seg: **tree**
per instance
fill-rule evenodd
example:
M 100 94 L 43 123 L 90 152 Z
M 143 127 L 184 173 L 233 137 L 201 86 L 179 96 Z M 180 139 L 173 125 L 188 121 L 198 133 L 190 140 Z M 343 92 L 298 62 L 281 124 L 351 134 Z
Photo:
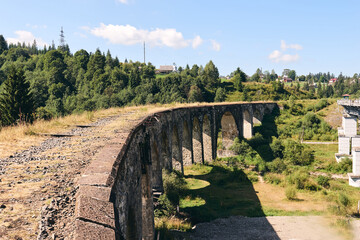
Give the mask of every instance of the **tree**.
M 6 50 L 8 50 L 8 45 L 6 41 L 3 36 L 4 35 L 0 35 L 0 54 L 1 54 Z
M 242 91 L 243 87 L 242 82 L 245 82 L 246 80 L 246 74 L 241 70 L 239 69 L 241 68 L 237 68 L 236 72 L 235 70 L 234 79 L 234 86 L 238 91 Z
M 215 88 L 219 85 L 219 72 L 217 68 L 211 60 L 207 63 L 204 69 L 204 79 L 203 81 L 205 86 L 210 89 Z
M 202 97 L 202 93 L 200 89 L 200 88 L 194 85 L 192 86 L 191 87 L 189 92 L 189 96 L 188 98 L 189 102 L 200 102 L 204 99 Z
M 218 88 L 216 91 L 216 93 L 214 101 L 217 102 L 221 102 L 225 101 L 226 97 L 226 92 L 224 88 Z
M 0 116 L 2 125 L 9 125 L 14 124 L 17 120 L 24 121 L 31 121 L 32 119 L 31 113 L 33 112 L 33 104 L 32 97 L 29 90 L 30 84 L 25 80 L 24 71 L 20 68 L 16 68 L 15 66 L 11 66 L 7 79 L 4 83 L 4 88 L 2 93 L 0 97 Z
M 293 80 L 297 79 L 296 78 L 296 71 L 294 70 L 290 70 L 288 74 L 288 77 L 292 79 Z
M 74 54 L 75 61 L 77 66 L 82 69 L 87 70 L 87 65 L 89 61 L 89 55 L 87 51 L 83 49 L 79 50 Z

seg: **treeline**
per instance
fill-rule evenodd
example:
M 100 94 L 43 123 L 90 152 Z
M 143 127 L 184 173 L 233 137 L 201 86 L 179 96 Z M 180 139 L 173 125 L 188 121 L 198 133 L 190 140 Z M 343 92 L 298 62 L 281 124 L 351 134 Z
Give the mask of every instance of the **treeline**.
M 358 83 L 354 83 L 346 78 L 339 76 L 339 80 L 334 86 L 316 85 L 311 82 L 296 82 L 292 85 L 286 85 L 275 80 L 281 78 L 273 71 L 268 74 L 258 70 L 253 76 L 248 76 L 239 67 L 231 75 L 231 79 L 220 79 L 217 68 L 211 60 L 203 67 L 198 65 L 179 67 L 178 71 L 164 75 L 155 75 L 155 67 L 151 63 L 147 64 L 129 61 L 120 62 L 117 57 L 113 58 L 109 50 L 106 54 L 97 49 L 94 54 L 82 49 L 72 54 L 68 45 L 60 46 L 56 48 L 54 44 L 39 50 L 35 40 L 32 44 L 8 44 L 2 35 L 0 35 L 0 122 L 2 126 L 12 124 L 19 121 L 41 118 L 47 119 L 72 113 L 103 108 L 156 103 L 187 102 L 239 101 L 268 100 L 288 100 L 292 95 L 298 98 L 319 98 L 339 96 L 345 93 L 360 93 Z M 9 103 L 23 101 L 12 95 L 18 89 L 11 89 L 16 86 L 23 86 L 22 93 L 27 97 L 26 106 Z M 250 84 L 246 82 L 261 82 L 270 84 Z M 292 69 L 290 73 L 296 77 L 296 72 Z M 13 116 L 8 116 L 11 111 Z M 25 107 L 31 105 L 31 109 Z M 318 74 L 312 77 L 317 78 Z
M 15 85 L 9 82 L 23 81 L 28 83 L 29 97 L 32 103 L 33 117 L 27 116 L 26 119 L 41 118 L 47 118 L 88 110 L 118 106 L 157 103 L 211 101 L 224 101 L 225 93 L 216 97 L 216 91 L 220 86 L 219 71 L 211 60 L 204 68 L 194 65 L 190 70 L 189 66 L 179 73 L 170 74 L 162 77 L 156 77 L 155 68 L 151 63 L 147 64 L 129 61 L 120 62 L 117 57 L 113 58 L 109 50 L 105 55 L 98 49 L 92 54 L 83 49 L 72 54 L 67 47 L 61 47 L 38 50 L 35 44 L 27 46 L 22 44 L 8 46 L 4 39 L 0 34 L 0 98 L 5 98 Z M 0 111 L 1 125 L 8 125 L 10 121 L 4 121 L 6 112 Z M 15 107 L 3 101 L 2 109 Z M 18 115 L 27 109 L 16 108 Z M 9 78 L 12 72 L 13 77 Z

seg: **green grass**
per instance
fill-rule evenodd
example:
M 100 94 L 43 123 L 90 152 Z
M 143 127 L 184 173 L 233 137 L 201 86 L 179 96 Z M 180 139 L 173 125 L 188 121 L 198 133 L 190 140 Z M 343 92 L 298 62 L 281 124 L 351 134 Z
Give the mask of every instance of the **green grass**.
M 190 214 L 193 223 L 208 221 L 218 218 L 226 217 L 234 215 L 239 215 L 252 217 L 257 216 L 265 216 L 262 210 L 260 202 L 256 194 L 252 184 L 245 173 L 241 170 L 236 170 L 223 166 L 212 165 L 212 166 L 197 165 L 186 168 L 185 173 L 185 177 L 189 186 L 192 186 L 186 192 L 185 197 L 181 199 L 180 203 L 181 211 L 183 211 Z M 200 172 L 204 174 L 197 174 Z
M 263 210 L 265 215 L 268 216 L 315 216 L 324 215 L 324 212 L 320 211 L 298 211 L 300 210 L 294 211 L 288 211 L 264 207 Z
M 306 144 L 310 149 L 314 151 L 315 161 L 322 163 L 331 161 L 335 161 L 335 153 L 337 153 L 338 149 L 338 144 Z

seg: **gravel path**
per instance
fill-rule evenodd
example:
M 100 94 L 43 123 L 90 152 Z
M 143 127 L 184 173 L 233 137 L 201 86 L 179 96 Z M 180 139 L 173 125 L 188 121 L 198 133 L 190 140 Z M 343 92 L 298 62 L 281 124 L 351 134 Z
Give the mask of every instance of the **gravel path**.
M 26 150 L 17 152 L 6 158 L 0 158 L 0 239 L 63 239 L 73 231 L 75 196 L 77 188 L 75 183 L 81 172 L 88 164 L 100 148 L 105 145 L 108 140 L 116 134 L 114 131 L 104 133 L 104 127 L 118 118 L 123 118 L 132 113 L 127 113 L 119 115 L 100 119 L 86 127 L 76 127 L 62 134 L 73 136 L 71 137 L 50 137 L 37 146 L 32 146 Z
M 285 239 L 310 240 L 338 240 L 347 239 L 344 237 L 339 235 L 336 229 L 331 228 L 324 217 L 316 216 L 288 216 L 266 217 L 262 217 L 250 218 L 238 216 L 237 217 L 233 216 L 233 217 L 218 219 L 211 222 L 197 224 L 195 230 L 191 233 L 185 236 L 185 239 L 213 240 L 222 239 L 233 240 L 237 239 L 252 240 L 260 239 L 269 240 Z

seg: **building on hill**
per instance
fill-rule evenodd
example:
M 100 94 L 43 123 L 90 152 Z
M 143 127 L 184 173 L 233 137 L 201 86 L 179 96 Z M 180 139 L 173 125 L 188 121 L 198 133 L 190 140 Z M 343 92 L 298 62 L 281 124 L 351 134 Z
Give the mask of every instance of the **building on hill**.
M 331 78 L 329 81 L 329 85 L 331 85 L 335 84 L 338 80 L 337 78 Z
M 288 83 L 293 82 L 293 79 L 290 78 L 286 76 L 284 76 L 284 79 L 283 77 L 282 82 Z
M 167 74 L 172 72 L 176 72 L 177 70 L 177 68 L 175 64 L 173 65 L 161 65 L 159 69 L 155 72 L 162 74 Z

